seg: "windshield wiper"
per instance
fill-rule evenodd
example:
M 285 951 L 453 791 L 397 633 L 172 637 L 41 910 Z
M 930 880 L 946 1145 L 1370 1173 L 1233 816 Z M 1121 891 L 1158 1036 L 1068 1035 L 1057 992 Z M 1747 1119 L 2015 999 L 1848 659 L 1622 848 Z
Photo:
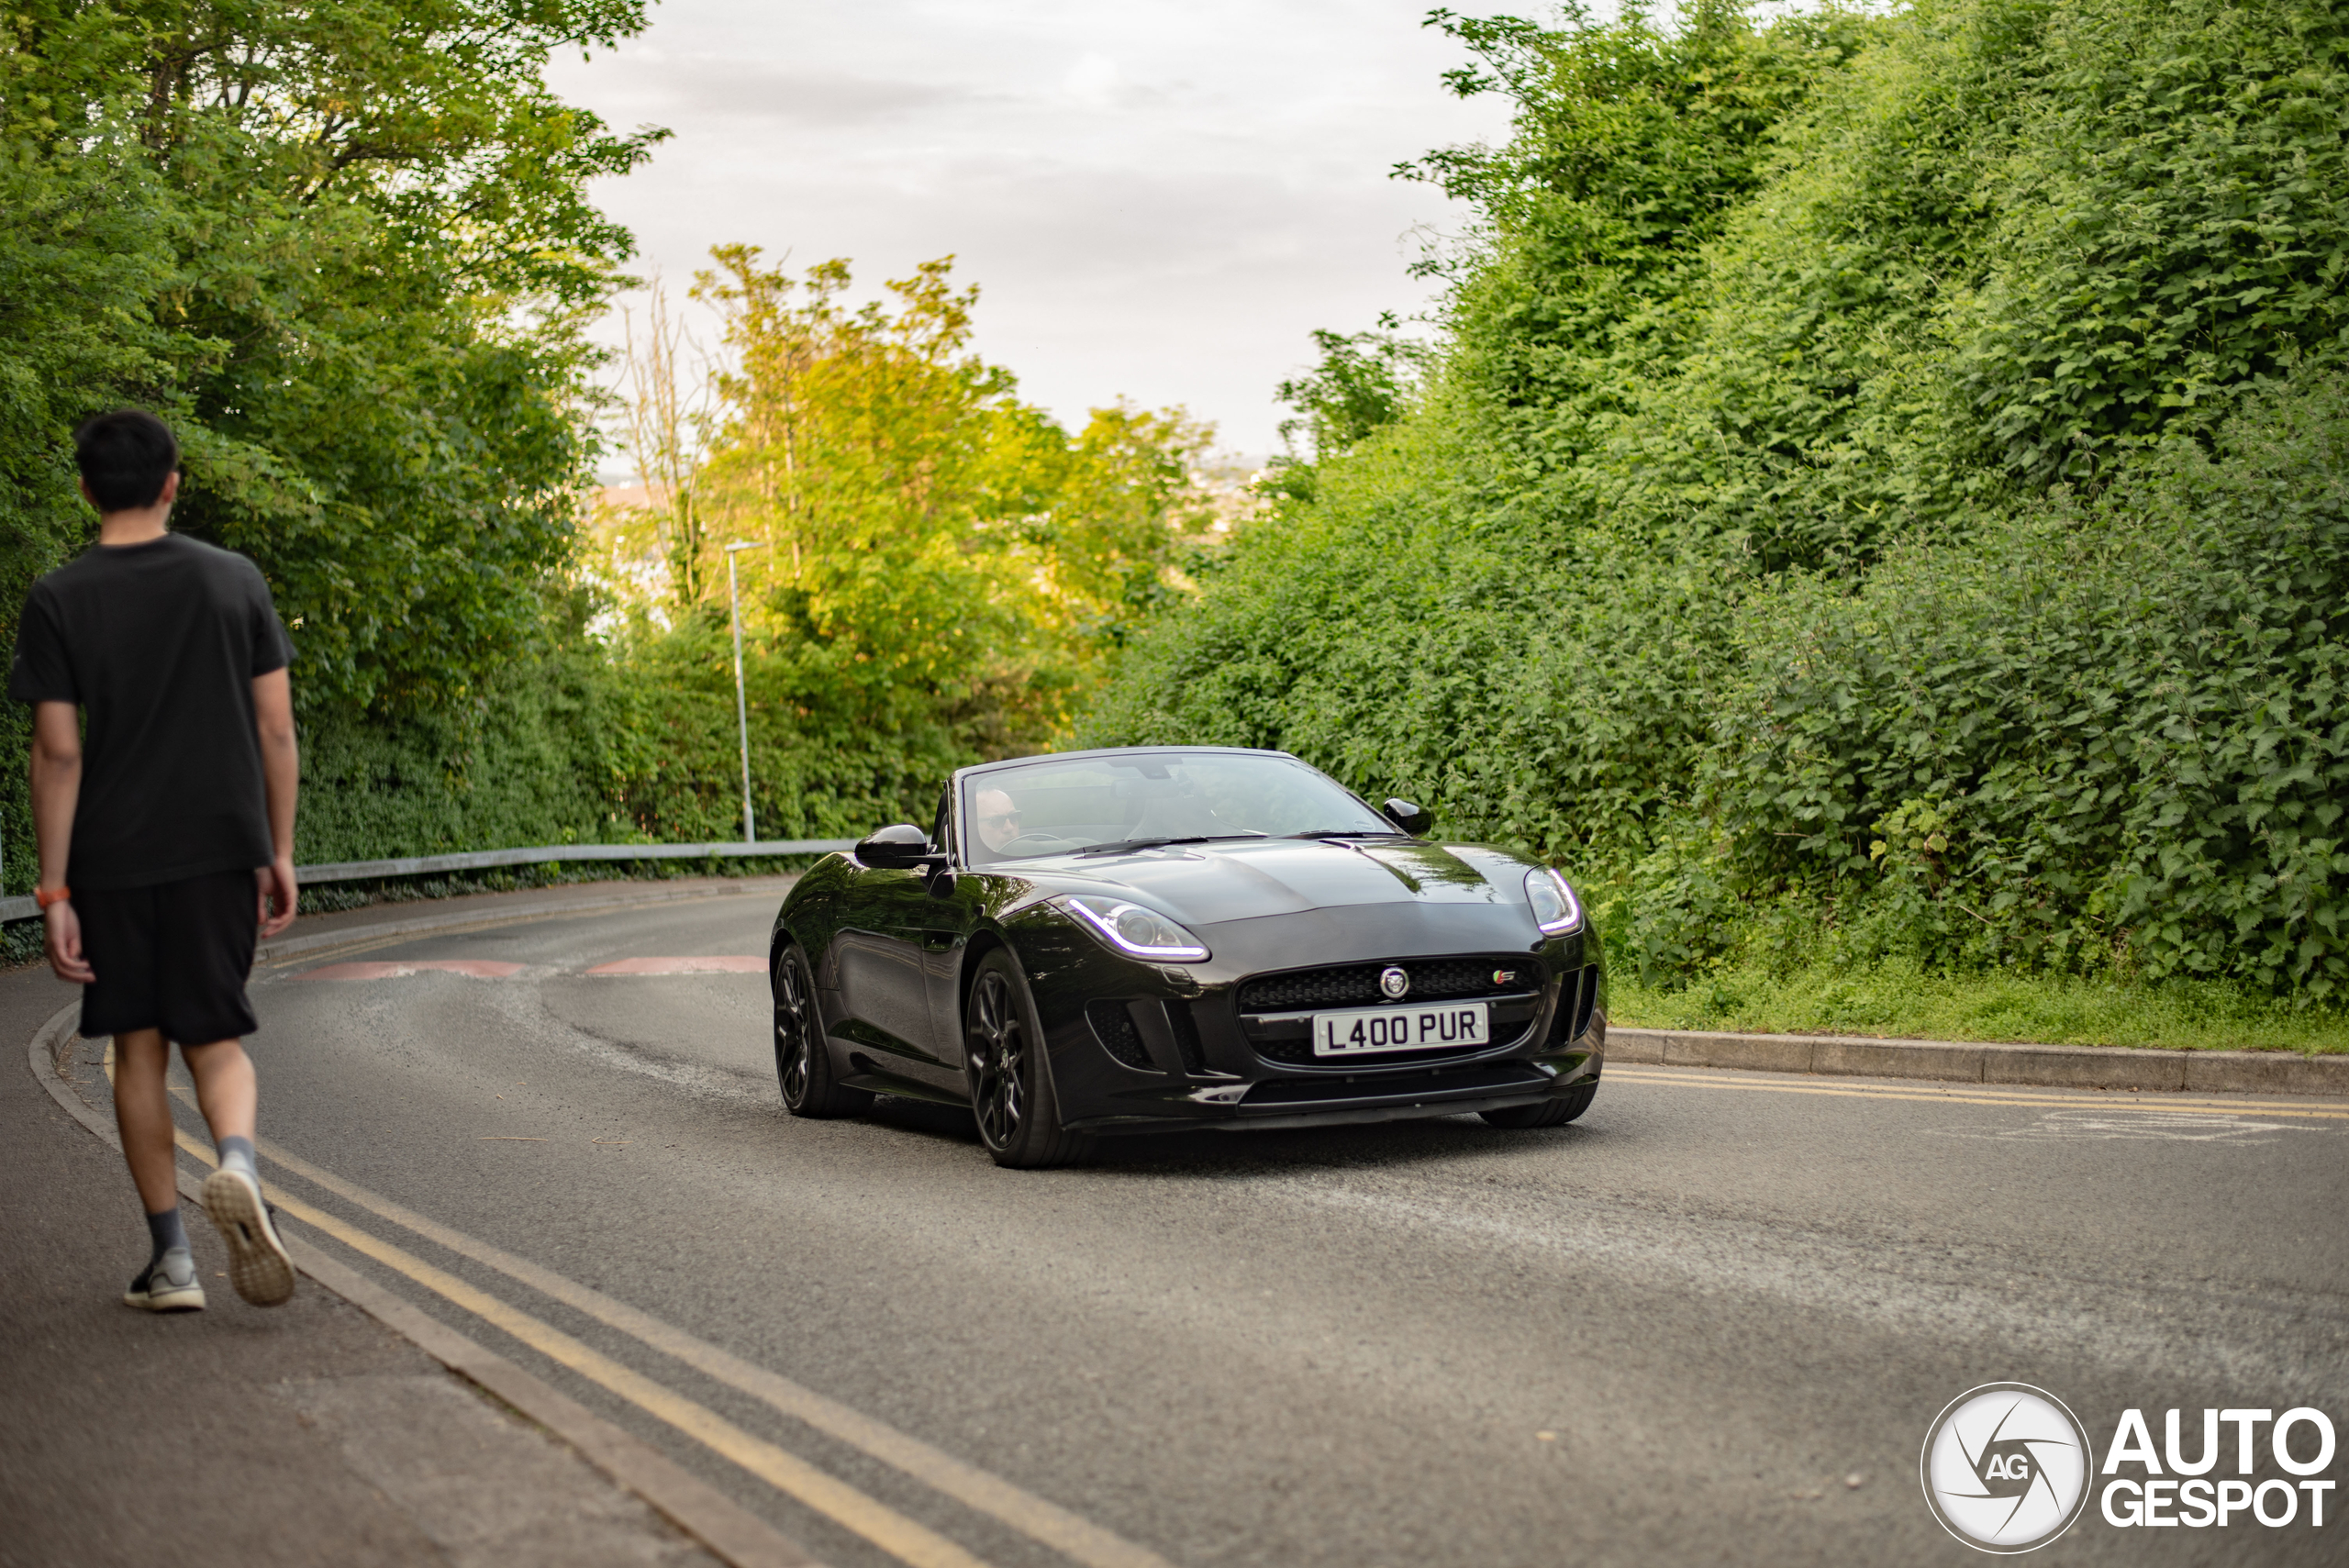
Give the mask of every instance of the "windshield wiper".
M 1153 837 L 1141 838 L 1091 846 L 1076 852 L 1079 857 L 1114 853 L 1174 845 L 1245 839 L 1261 839 L 1268 836 L 1261 832 L 1245 831 L 1227 834 Z
M 1289 839 L 1314 840 L 1368 838 L 1386 836 L 1408 836 L 1395 828 L 1349 829 L 1317 829 L 1284 835 Z

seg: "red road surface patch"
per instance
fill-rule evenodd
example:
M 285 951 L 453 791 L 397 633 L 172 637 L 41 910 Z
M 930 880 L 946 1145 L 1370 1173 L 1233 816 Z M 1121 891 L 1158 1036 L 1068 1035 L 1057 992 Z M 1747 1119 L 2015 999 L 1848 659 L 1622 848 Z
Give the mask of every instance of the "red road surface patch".
M 518 973 L 525 966 L 517 963 L 480 960 L 416 960 L 396 962 L 354 962 L 327 965 L 293 977 L 301 980 L 369 980 L 405 977 L 425 971 L 448 972 L 483 979 L 502 979 Z
M 593 975 L 631 975 L 733 973 L 765 973 L 766 959 L 756 955 L 722 955 L 718 956 L 641 957 L 625 959 L 590 968 L 584 973 Z

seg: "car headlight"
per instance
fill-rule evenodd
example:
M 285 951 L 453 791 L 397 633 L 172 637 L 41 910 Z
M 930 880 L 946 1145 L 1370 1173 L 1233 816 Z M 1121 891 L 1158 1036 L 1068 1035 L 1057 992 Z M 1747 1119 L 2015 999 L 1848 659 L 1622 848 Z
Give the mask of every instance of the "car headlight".
M 1169 917 L 1145 906 L 1109 896 L 1092 895 L 1063 895 L 1052 901 L 1075 917 L 1115 950 L 1128 955 L 1154 961 L 1193 962 L 1209 958 L 1208 949 L 1191 932 Z
M 1582 927 L 1584 917 L 1578 899 L 1565 879 L 1556 870 L 1542 868 L 1527 873 L 1524 886 L 1538 926 L 1545 934 L 1555 936 L 1569 934 Z

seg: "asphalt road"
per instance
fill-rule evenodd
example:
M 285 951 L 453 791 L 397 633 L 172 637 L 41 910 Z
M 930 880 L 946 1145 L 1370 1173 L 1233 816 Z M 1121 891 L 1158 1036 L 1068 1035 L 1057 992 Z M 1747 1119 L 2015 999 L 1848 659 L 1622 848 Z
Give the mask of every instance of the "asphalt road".
M 553 919 L 338 955 L 377 964 L 461 960 L 477 970 L 319 978 L 317 957 L 259 976 L 265 1173 L 324 1246 L 671 1453 L 839 1567 L 1093 1564 L 1093 1568 L 1972 1562 L 1920 1500 L 1918 1450 L 1937 1410 L 1977 1384 L 2021 1380 L 2057 1394 L 2103 1450 L 2122 1410 L 2217 1407 L 2349 1407 L 2349 1106 L 2288 1100 L 2198 1110 L 2155 1098 L 1618 1067 L 1580 1124 L 1504 1133 L 1474 1119 L 1112 1142 L 1091 1169 L 1000 1172 L 954 1112 L 888 1101 L 863 1121 L 792 1121 L 776 1104 L 763 973 L 585 973 L 621 959 L 763 955 L 771 894 Z M 2340 1562 L 2342 1525 L 2120 1530 L 2094 1509 L 2034 1562 Z

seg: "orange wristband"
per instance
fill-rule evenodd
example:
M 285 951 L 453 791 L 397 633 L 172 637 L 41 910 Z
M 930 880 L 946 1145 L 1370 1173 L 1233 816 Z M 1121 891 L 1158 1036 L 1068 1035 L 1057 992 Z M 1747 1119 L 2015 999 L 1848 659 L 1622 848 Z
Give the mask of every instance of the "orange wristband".
M 38 906 L 44 911 L 51 906 L 69 900 L 72 896 L 70 888 L 61 885 L 53 890 L 36 888 L 34 895 Z

